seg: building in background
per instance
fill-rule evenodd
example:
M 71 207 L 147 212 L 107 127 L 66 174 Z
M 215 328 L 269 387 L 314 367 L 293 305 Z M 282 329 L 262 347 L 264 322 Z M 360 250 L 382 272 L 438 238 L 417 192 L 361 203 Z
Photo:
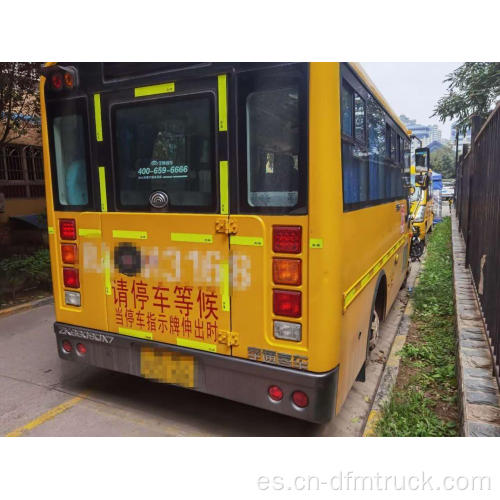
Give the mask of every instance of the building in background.
M 439 148 L 439 145 L 443 144 L 441 129 L 436 125 L 426 125 L 418 124 L 416 120 L 410 118 L 405 115 L 400 115 L 400 119 L 411 132 L 422 141 L 422 147 L 427 147 L 433 144 L 434 149 Z M 412 141 L 411 150 L 411 157 L 412 165 L 414 162 L 414 157 L 415 149 L 420 146 L 417 141 Z

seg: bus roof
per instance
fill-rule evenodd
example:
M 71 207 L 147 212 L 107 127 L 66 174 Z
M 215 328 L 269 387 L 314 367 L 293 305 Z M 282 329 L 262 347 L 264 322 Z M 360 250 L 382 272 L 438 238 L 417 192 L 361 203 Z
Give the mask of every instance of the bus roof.
M 351 68 L 355 71 L 357 75 L 363 82 L 368 88 L 376 98 L 384 107 L 391 117 L 409 137 L 410 132 L 397 115 L 382 95 L 366 72 L 359 63 L 348 63 Z

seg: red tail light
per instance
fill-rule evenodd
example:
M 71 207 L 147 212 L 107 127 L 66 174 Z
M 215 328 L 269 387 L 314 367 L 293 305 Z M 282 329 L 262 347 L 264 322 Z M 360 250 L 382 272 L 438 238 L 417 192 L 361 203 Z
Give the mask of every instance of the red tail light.
M 63 268 L 63 276 L 64 286 L 70 288 L 79 288 L 80 286 L 79 277 L 79 273 L 77 269 L 71 268 Z
M 61 239 L 66 240 L 76 240 L 76 223 L 74 219 L 60 219 L 59 222 L 60 231 L 60 235 Z
M 284 290 L 273 290 L 273 308 L 274 314 L 282 316 L 295 317 L 301 317 L 301 292 L 292 291 Z
M 52 89 L 57 91 L 62 90 L 64 81 L 62 73 L 58 72 L 52 74 L 50 80 Z
M 301 252 L 301 248 L 302 230 L 301 226 L 273 226 L 273 251 L 279 253 L 288 253 L 297 254 Z
M 72 351 L 72 347 L 71 343 L 67 340 L 63 340 L 62 343 L 62 347 L 64 351 L 69 353 L 70 352 Z
M 292 395 L 292 399 L 295 405 L 299 407 L 299 408 L 303 408 L 307 407 L 309 403 L 308 396 L 302 391 L 295 391 Z
M 275 385 L 273 385 L 268 388 L 268 394 L 270 398 L 274 401 L 281 401 L 283 397 L 283 392 L 281 388 Z
M 79 342 L 76 346 L 77 351 L 82 355 L 86 354 L 87 350 L 87 349 L 84 344 L 80 343 Z

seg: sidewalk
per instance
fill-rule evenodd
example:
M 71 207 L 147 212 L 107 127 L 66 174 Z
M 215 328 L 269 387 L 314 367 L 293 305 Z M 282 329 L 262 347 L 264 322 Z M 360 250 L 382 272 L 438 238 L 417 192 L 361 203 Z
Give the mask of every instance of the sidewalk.
M 452 233 L 454 286 L 457 339 L 457 367 L 458 389 L 463 432 L 464 436 L 500 436 L 500 398 L 499 389 L 496 379 L 493 375 L 493 367 L 489 341 L 483 323 L 471 274 L 469 270 L 465 265 L 465 246 L 463 238 L 458 228 L 458 221 L 452 209 Z

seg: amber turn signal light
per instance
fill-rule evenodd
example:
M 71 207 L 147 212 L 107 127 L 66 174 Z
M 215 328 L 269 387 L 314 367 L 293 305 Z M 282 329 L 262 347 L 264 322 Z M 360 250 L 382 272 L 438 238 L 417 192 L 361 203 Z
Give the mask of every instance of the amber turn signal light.
M 61 247 L 61 254 L 63 263 L 68 264 L 76 264 L 77 260 L 77 246 L 74 244 L 62 244 Z
M 294 285 L 301 285 L 301 260 L 299 259 L 273 258 L 273 280 L 275 284 Z

